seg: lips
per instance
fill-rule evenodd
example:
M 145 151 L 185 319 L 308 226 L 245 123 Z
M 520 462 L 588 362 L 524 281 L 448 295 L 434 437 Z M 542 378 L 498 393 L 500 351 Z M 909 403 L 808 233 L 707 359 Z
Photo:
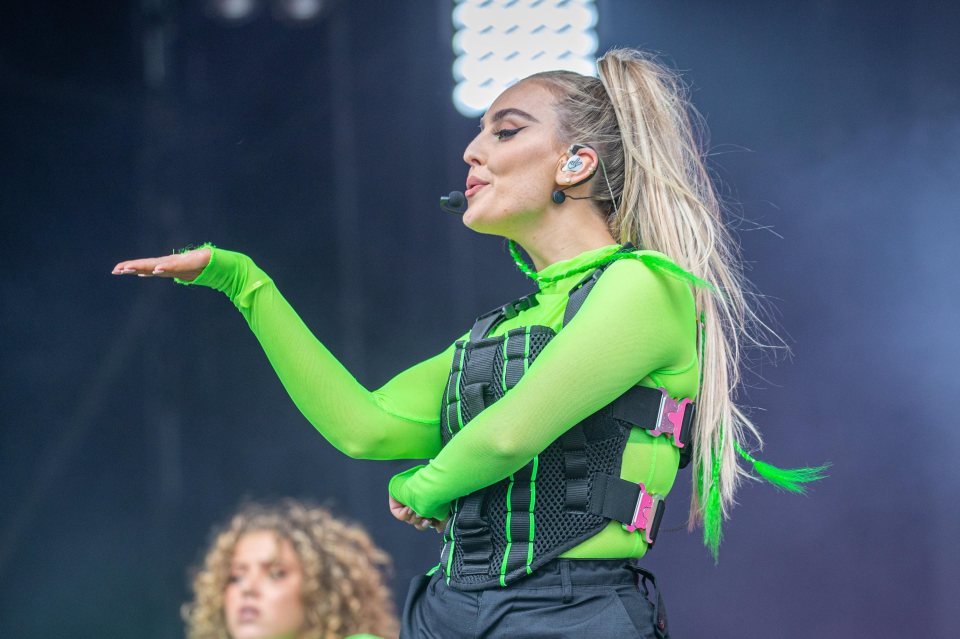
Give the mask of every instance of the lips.
M 260 614 L 259 610 L 253 606 L 243 606 L 237 611 L 237 620 L 242 623 L 255 621 L 259 618 Z
M 489 183 L 473 176 L 469 176 L 467 180 L 466 185 L 467 189 L 465 192 L 465 196 L 469 198 L 476 193 L 483 187 L 488 185 Z

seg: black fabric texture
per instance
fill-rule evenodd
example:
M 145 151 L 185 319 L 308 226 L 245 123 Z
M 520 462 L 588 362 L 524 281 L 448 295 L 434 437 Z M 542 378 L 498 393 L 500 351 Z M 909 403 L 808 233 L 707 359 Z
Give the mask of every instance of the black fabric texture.
M 539 639 L 563 637 L 604 637 L 654 639 L 669 639 L 665 608 L 654 575 L 629 561 L 556 559 L 506 589 L 463 591 L 447 586 L 440 571 L 430 576 L 422 576 L 412 579 L 402 616 L 401 639 L 485 639 L 500 637 Z

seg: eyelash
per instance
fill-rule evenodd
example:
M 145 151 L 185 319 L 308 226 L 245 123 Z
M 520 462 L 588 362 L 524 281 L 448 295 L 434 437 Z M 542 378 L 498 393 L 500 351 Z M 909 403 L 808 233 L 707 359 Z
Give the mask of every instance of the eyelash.
M 501 129 L 493 131 L 492 134 L 500 141 L 511 138 L 515 135 L 520 131 L 527 127 L 520 127 L 513 129 Z
M 275 579 L 282 579 L 287 576 L 287 572 L 282 569 L 273 569 L 268 573 L 270 578 Z M 229 575 L 227 581 L 228 584 L 233 584 L 238 583 L 242 580 L 242 575 Z

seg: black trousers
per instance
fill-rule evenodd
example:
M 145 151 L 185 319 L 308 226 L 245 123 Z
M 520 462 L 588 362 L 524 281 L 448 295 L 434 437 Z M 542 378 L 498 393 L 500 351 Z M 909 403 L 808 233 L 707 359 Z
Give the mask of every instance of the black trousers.
M 403 612 L 401 639 L 481 639 L 495 638 L 530 639 L 572 637 L 667 639 L 669 635 L 664 606 L 653 575 L 627 560 L 588 560 L 556 559 L 529 576 L 505 588 L 494 588 L 477 591 L 462 591 L 447 586 L 441 570 L 430 576 L 418 576 L 412 580 Z

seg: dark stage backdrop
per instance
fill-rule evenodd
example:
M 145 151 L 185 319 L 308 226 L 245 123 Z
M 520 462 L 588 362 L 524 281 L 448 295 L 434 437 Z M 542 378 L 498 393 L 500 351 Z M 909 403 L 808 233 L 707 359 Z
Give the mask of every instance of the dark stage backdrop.
M 461 186 L 466 172 L 459 155 L 477 127 L 451 107 L 450 2 L 335 2 L 315 25 L 294 29 L 265 14 L 232 29 L 208 18 L 198 2 L 6 3 L 0 14 L 0 239 L 0 389 L 0 637 L 182 637 L 177 607 L 188 598 L 187 569 L 199 559 L 210 529 L 246 497 L 302 496 L 364 523 L 395 558 L 394 593 L 401 602 L 410 577 L 436 563 L 438 538 L 392 521 L 386 509 L 386 480 L 409 463 L 350 461 L 332 449 L 294 409 L 239 314 L 218 292 L 108 275 L 114 262 L 207 240 L 250 254 L 269 272 L 315 332 L 369 388 L 446 347 L 480 312 L 530 290 L 498 239 L 476 236 L 436 208 L 437 195 Z M 831 476 L 805 497 L 783 495 L 764 485 L 745 486 L 715 566 L 695 533 L 667 532 L 645 562 L 661 576 L 675 637 L 956 637 L 960 536 L 956 362 L 960 165 L 960 24 L 956 4 L 813 0 L 801 3 L 607 0 L 599 2 L 601 50 L 621 44 L 662 51 L 692 84 L 692 98 L 712 129 L 712 163 L 738 231 L 752 280 L 778 311 L 776 321 L 793 352 L 776 366 L 759 361 L 745 397 L 768 438 L 767 459 L 787 466 L 833 461 Z M 682 527 L 689 477 L 681 476 L 665 527 Z

